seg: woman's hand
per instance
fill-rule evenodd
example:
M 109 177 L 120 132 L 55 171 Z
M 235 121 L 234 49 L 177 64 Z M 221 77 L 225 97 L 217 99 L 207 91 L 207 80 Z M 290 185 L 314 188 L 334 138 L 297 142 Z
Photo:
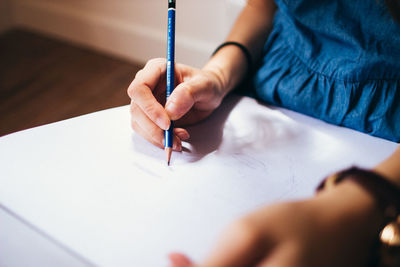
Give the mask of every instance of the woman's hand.
M 176 64 L 175 69 L 175 81 L 176 87 L 164 107 L 165 100 L 166 80 L 166 60 L 159 58 L 148 61 L 144 68 L 138 72 L 128 89 L 128 94 L 131 99 L 131 122 L 134 130 L 150 142 L 157 146 L 162 148 L 164 144 L 164 134 L 163 130 L 167 130 L 170 125 L 170 120 L 176 121 L 176 126 L 195 123 L 209 116 L 220 104 L 224 96 L 224 83 L 217 70 L 213 71 L 212 69 L 202 70 L 194 68 L 181 64 Z M 181 140 L 185 140 L 189 138 L 189 134 L 184 128 L 174 128 L 174 150 L 181 150 Z
M 383 222 L 372 196 L 351 181 L 340 183 L 333 191 L 323 192 L 308 200 L 296 202 L 276 204 L 259 210 L 238 221 L 228 228 L 216 248 L 204 263 L 198 265 L 194 264 L 184 255 L 176 253 L 170 255 L 171 267 L 200 266 L 230 267 L 235 266 L 295 267 L 347 267 L 365 266 L 372 252 L 373 243 L 378 234 L 379 225 Z

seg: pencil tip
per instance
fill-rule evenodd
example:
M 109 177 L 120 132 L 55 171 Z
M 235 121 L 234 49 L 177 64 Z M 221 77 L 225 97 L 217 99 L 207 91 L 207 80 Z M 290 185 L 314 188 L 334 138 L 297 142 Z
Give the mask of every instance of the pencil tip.
M 165 149 L 167 161 L 167 165 L 169 166 L 170 165 L 170 161 L 172 150 L 172 148 L 170 147 L 166 147 Z

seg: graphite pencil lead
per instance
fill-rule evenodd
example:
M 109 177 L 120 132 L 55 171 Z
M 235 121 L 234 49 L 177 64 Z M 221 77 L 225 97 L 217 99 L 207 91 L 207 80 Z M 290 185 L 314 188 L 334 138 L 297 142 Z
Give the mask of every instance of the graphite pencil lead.
M 172 148 L 170 147 L 166 147 L 165 149 L 167 161 L 168 166 L 170 165 L 170 161 L 172 152 Z

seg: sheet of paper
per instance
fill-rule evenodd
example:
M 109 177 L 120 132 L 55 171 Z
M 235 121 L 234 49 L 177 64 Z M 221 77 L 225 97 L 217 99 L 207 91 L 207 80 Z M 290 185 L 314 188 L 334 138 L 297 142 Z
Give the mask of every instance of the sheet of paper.
M 86 267 L 92 265 L 73 251 L 69 250 L 59 243 L 27 222 L 20 218 L 12 212 L 0 205 L 0 267 L 25 267 L 29 266 L 34 267 L 44 266 L 71 267 Z
M 191 135 L 190 143 L 184 143 L 184 152 L 173 154 L 170 168 L 166 164 L 164 151 L 151 145 L 131 131 L 129 107 L 122 107 L 99 112 L 17 133 L 0 138 L 0 203 L 93 264 L 104 266 L 167 266 L 167 253 L 174 251 L 185 252 L 195 260 L 200 260 L 209 252 L 222 229 L 233 220 L 263 205 L 274 202 L 311 196 L 318 182 L 330 172 L 355 164 L 370 168 L 392 153 L 397 144 L 347 129 L 330 125 L 287 110 L 267 107 L 250 98 L 231 96 L 208 120 L 189 128 Z

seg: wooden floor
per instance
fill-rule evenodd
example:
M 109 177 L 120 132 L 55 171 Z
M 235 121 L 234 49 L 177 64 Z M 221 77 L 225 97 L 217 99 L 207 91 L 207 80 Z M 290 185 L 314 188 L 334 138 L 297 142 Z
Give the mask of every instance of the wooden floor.
M 140 64 L 135 64 L 109 56 L 40 35 L 21 30 L 12 30 L 0 35 L 0 136 L 17 131 L 112 107 L 128 104 L 129 100 L 126 90 L 136 72 L 141 68 Z

